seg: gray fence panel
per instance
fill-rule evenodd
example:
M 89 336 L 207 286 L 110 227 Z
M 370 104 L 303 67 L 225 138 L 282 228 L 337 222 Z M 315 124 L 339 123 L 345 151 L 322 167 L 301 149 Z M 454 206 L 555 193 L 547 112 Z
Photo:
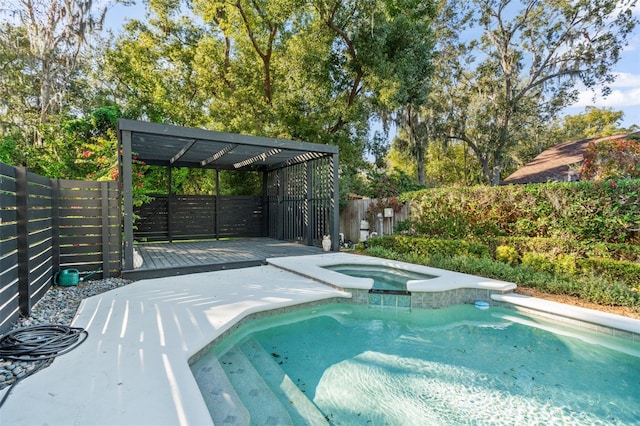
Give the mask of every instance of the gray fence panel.
M 121 267 L 121 223 L 119 194 L 117 182 L 90 182 L 67 180 L 58 180 L 60 190 L 58 195 L 60 227 L 59 231 L 60 265 L 61 269 L 72 267 L 78 269 L 81 273 L 101 271 L 91 278 L 96 278 L 120 275 Z
M 154 195 L 151 201 L 134 209 L 134 213 L 137 217 L 135 224 L 134 237 L 137 241 L 161 241 L 195 239 L 207 239 L 229 237 L 263 237 L 263 219 L 264 209 L 261 196 L 231 196 L 171 195 L 171 211 L 169 215 L 169 200 L 167 195 Z
M 118 186 L 116 182 L 86 182 L 49 179 L 29 172 L 24 168 L 16 168 L 0 163 L 0 334 L 8 331 L 21 314 L 28 316 L 33 305 L 39 301 L 53 283 L 53 276 L 60 269 L 74 267 L 82 271 L 104 270 L 103 276 L 119 274 L 121 270 L 121 222 Z
M 361 220 L 365 219 L 369 221 L 369 231 L 372 232 L 382 233 L 386 235 L 394 233 L 393 228 L 399 221 L 409 219 L 410 215 L 410 209 L 409 204 L 405 204 L 400 212 L 395 212 L 392 218 L 383 218 L 382 227 L 378 218 L 371 220 L 368 213 L 370 205 L 377 203 L 377 199 L 363 198 L 365 199 L 357 199 L 349 200 L 346 207 L 340 211 L 340 232 L 344 234 L 345 241 L 348 240 L 355 242 L 360 242 L 360 228 Z
M 17 222 L 15 169 L 4 164 L 0 163 L 0 334 L 8 331 L 19 317 L 20 313 L 19 296 L 18 253 L 18 237 Z

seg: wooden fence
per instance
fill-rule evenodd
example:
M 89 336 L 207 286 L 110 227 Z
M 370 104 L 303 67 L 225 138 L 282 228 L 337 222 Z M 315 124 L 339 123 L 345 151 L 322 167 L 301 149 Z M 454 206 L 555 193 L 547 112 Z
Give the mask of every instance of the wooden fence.
M 134 237 L 137 241 L 167 241 L 191 239 L 203 239 L 233 237 L 258 237 L 265 236 L 263 230 L 263 209 L 261 196 L 227 196 L 195 195 L 153 195 L 151 201 L 133 209 L 137 216 Z
M 377 199 L 363 198 L 365 199 L 357 199 L 349 200 L 347 205 L 340 213 L 340 233 L 344 234 L 345 242 L 350 240 L 355 243 L 360 241 L 360 230 L 361 220 L 365 219 L 369 221 L 369 232 L 377 232 L 379 236 L 381 233 L 386 235 L 394 233 L 394 227 L 399 221 L 408 219 L 410 214 L 410 209 L 408 204 L 404 204 L 400 212 L 394 212 L 392 217 L 382 217 L 382 228 L 380 220 L 377 217 L 373 218 L 368 212 L 370 205 L 377 203 Z
M 64 268 L 75 268 L 82 272 L 102 271 L 95 275 L 96 278 L 118 275 L 121 269 L 121 243 L 119 197 L 116 182 L 89 182 L 49 179 L 30 172 L 23 167 L 13 167 L 0 163 L 0 333 L 7 331 L 18 318 L 20 314 L 28 316 L 33 306 L 45 293 L 52 284 L 56 273 Z

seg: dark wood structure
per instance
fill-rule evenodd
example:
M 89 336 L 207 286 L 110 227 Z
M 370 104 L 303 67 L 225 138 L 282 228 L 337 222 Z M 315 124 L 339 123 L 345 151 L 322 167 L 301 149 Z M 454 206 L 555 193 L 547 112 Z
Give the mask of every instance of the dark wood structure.
M 62 269 L 73 268 L 82 273 L 94 272 L 93 278 L 107 277 L 121 274 L 121 239 L 120 198 L 116 182 L 91 182 L 51 179 L 29 172 L 25 167 L 14 167 L 0 163 L 0 334 L 10 329 L 20 315 L 29 316 L 32 306 L 39 301 L 52 284 L 56 273 Z
M 268 258 L 319 254 L 323 252 L 321 248 L 288 241 L 260 237 L 258 238 L 241 238 L 225 240 L 176 241 L 171 243 L 142 243 L 136 244 L 136 249 L 144 260 L 141 268 L 130 271 L 126 271 L 124 276 L 129 279 L 144 279 L 239 268 L 251 267 L 263 265 Z
M 132 120 L 120 119 L 118 123 L 123 211 L 124 239 L 124 272 L 133 270 L 133 257 L 134 241 L 171 241 L 185 239 L 213 239 L 227 237 L 267 237 L 280 240 L 302 242 L 307 245 L 320 245 L 323 235 L 328 234 L 332 237 L 332 250 L 338 250 L 339 199 L 338 172 L 338 148 L 334 146 L 242 135 Z M 261 195 L 253 197 L 211 196 L 188 196 L 171 193 L 171 169 L 178 167 L 216 169 L 216 181 L 218 170 L 254 171 L 262 174 L 263 190 Z M 133 219 L 133 185 L 132 178 L 134 155 L 137 161 L 144 161 L 147 165 L 167 167 L 169 176 L 168 195 L 156 196 L 153 202 L 135 211 L 138 215 L 149 219 L 135 223 L 138 229 L 134 232 Z

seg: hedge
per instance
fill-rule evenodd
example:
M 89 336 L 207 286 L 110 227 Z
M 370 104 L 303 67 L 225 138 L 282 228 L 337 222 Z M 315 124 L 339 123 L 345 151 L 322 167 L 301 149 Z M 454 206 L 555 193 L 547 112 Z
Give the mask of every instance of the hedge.
M 436 188 L 401 194 L 400 201 L 412 203 L 410 225 L 402 224 L 405 229 L 411 228 L 416 234 L 435 238 L 453 240 L 492 236 L 560 238 L 584 241 L 618 243 L 640 243 L 640 179 L 630 179 L 617 181 L 552 183 L 494 187 L 483 186 L 452 188 Z

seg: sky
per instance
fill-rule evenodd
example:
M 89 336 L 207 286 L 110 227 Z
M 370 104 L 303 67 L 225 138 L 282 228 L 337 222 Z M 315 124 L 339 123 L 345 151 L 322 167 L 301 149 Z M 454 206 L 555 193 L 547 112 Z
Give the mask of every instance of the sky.
M 609 86 L 611 90 L 610 96 L 603 98 L 597 94 L 600 90 L 596 89 L 596 95 L 590 90 L 582 89 L 577 103 L 565 109 L 565 114 L 575 115 L 584 112 L 586 106 L 591 106 L 602 108 L 609 108 L 615 111 L 624 111 L 624 117 L 621 125 L 627 128 L 634 124 L 640 126 L 640 24 L 635 29 L 629 40 L 629 45 L 622 51 L 620 60 L 614 68 L 614 72 L 617 77 L 615 82 Z M 133 6 L 125 6 L 117 4 L 110 8 L 106 16 L 106 27 L 117 32 L 122 26 L 125 20 L 132 18 L 144 20 L 145 11 L 141 0 L 137 0 Z M 640 4 L 634 7 L 634 15 L 640 19 Z
M 567 114 L 574 115 L 583 112 L 586 106 L 594 106 L 602 108 L 610 108 L 616 111 L 623 111 L 625 115 L 622 125 L 627 128 L 633 124 L 640 125 L 640 26 L 637 26 L 632 34 L 628 45 L 622 52 L 620 61 L 614 66 L 614 71 L 617 77 L 615 82 L 609 86 L 613 92 L 605 98 L 597 95 L 594 101 L 594 93 L 586 89 L 581 92 L 578 102 L 566 110 Z M 634 8 L 634 15 L 640 19 L 640 4 Z

